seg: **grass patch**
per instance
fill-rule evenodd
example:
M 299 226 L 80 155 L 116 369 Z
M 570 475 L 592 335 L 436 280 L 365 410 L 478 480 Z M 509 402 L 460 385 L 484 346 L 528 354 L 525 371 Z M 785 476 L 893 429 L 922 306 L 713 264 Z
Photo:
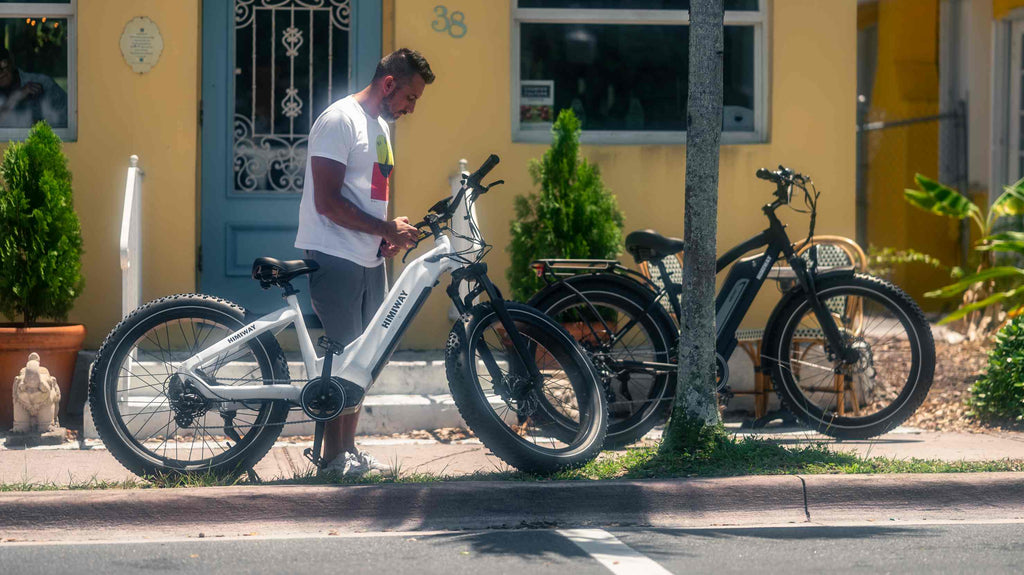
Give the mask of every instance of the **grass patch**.
M 1024 460 L 972 461 L 954 461 L 874 457 L 866 458 L 853 453 L 834 451 L 824 443 L 792 447 L 782 446 L 771 440 L 747 437 L 742 439 L 726 438 L 710 450 L 676 453 L 660 453 L 657 446 L 630 450 L 610 457 L 603 457 L 580 468 L 558 474 L 557 479 L 584 479 L 588 480 L 696 477 L 720 477 L 748 475 L 912 473 L 958 473 L 963 472 L 1024 471 Z
M 244 474 L 235 478 L 224 478 L 211 473 L 153 477 L 145 480 L 128 479 L 115 482 L 96 480 L 37 483 L 0 483 L 0 492 L 113 489 L 183 488 L 243 485 L 372 485 L 413 483 L 417 484 L 456 481 L 537 481 L 678 478 L 691 477 L 723 477 L 748 475 L 942 473 L 987 472 L 1024 472 L 1024 460 L 970 461 L 953 461 L 875 457 L 866 458 L 853 453 L 835 451 L 824 443 L 801 446 L 783 446 L 772 440 L 753 437 L 716 436 L 696 450 L 671 453 L 659 453 L 659 446 L 636 448 L 618 452 L 605 452 L 596 460 L 580 468 L 545 476 L 499 470 L 460 475 L 404 472 L 399 465 L 393 472 L 362 477 L 318 476 L 312 471 L 285 479 L 261 480 Z

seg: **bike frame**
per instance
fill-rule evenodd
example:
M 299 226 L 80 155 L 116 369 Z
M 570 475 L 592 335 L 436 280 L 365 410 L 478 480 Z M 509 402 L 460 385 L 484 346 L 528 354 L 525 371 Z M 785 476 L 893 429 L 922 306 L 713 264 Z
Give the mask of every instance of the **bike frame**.
M 448 291 L 460 313 L 466 313 L 471 300 L 482 293 L 487 293 L 515 348 L 528 373 L 539 379 L 540 373 L 526 344 L 507 312 L 497 288 L 488 280 L 484 263 L 468 264 L 451 257 L 454 253 L 451 240 L 436 222 L 430 224 L 434 239 L 434 247 L 414 260 L 404 269 L 363 333 L 344 348 L 339 357 L 330 364 L 330 374 L 368 390 L 389 360 L 399 341 L 444 272 L 453 272 L 453 282 Z M 286 306 L 246 325 L 215 344 L 183 361 L 176 370 L 178 376 L 193 383 L 201 395 L 212 400 L 234 402 L 284 400 L 299 405 L 303 387 L 289 384 L 223 386 L 210 383 L 202 371 L 202 367 L 245 347 L 249 342 L 266 333 L 276 334 L 290 325 L 295 327 L 303 363 L 310 379 L 323 371 L 325 357 L 318 357 L 306 326 L 294 290 L 286 289 Z M 460 281 L 476 281 L 476 287 L 466 298 L 459 298 L 458 285 Z M 469 214 L 471 189 L 463 187 L 452 203 L 465 201 Z M 470 225 L 474 237 L 482 242 L 478 228 Z
M 716 352 L 723 362 L 728 362 L 738 343 L 735 333 L 777 261 L 784 257 L 793 271 L 793 278 L 810 299 L 812 308 L 832 349 L 845 350 L 840 332 L 829 312 L 817 296 L 816 282 L 818 269 L 808 270 L 806 261 L 796 253 L 785 228 L 774 213 L 780 203 L 765 205 L 763 210 L 769 221 L 769 228 L 732 248 L 716 260 L 716 274 L 732 265 L 722 287 L 716 297 Z M 542 267 L 541 273 L 555 277 L 565 276 L 571 270 L 580 270 L 591 273 L 616 273 L 634 279 L 639 276 L 642 284 L 656 292 L 656 296 L 641 315 L 651 314 L 653 308 L 661 305 L 662 298 L 667 296 L 677 318 L 681 316 L 681 298 L 682 286 L 671 281 L 669 274 L 660 260 L 652 262 L 658 268 L 664 287 L 658 288 L 652 281 L 612 260 L 541 260 Z M 619 360 L 619 364 L 627 368 L 648 370 L 657 374 L 676 370 L 676 364 Z M 619 329 L 605 344 L 610 348 L 635 325 L 635 319 Z M 744 254 L 767 246 L 763 256 L 738 261 Z M 569 278 L 561 277 L 559 282 L 576 291 L 567 280 L 579 276 L 574 275 Z

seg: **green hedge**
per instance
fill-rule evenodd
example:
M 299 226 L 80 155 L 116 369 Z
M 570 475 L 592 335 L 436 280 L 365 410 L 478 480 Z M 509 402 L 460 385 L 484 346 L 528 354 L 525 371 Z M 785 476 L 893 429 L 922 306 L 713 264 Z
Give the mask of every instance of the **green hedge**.
M 1024 420 L 1024 317 L 1018 317 L 1009 322 L 996 336 L 996 346 L 989 354 L 987 371 L 972 386 L 972 396 L 969 401 L 975 417 L 986 421 Z

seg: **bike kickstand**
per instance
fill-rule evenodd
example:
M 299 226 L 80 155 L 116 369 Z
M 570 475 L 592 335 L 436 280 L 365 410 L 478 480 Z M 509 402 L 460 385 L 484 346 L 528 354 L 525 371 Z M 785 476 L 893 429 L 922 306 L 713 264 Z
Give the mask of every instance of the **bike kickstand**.
M 325 427 L 325 422 L 319 421 L 315 424 L 314 440 L 312 448 L 308 448 L 302 452 L 304 456 L 313 463 L 317 470 L 323 469 L 328 462 L 324 461 L 321 450 Z

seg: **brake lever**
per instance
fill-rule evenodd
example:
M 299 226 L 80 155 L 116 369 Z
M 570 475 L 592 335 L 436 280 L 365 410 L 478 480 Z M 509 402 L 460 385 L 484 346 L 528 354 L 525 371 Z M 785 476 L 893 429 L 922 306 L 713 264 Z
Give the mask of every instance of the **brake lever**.
M 422 221 L 413 226 L 420 230 L 420 233 L 412 247 L 407 250 L 401 261 L 404 264 L 410 253 L 417 249 L 419 244 L 426 239 L 432 236 L 432 234 L 429 230 L 419 229 L 428 225 Z
M 479 184 L 479 188 L 473 188 L 473 200 L 486 193 L 492 188 L 499 185 L 503 185 L 505 183 L 504 180 L 497 180 L 488 185 Z

